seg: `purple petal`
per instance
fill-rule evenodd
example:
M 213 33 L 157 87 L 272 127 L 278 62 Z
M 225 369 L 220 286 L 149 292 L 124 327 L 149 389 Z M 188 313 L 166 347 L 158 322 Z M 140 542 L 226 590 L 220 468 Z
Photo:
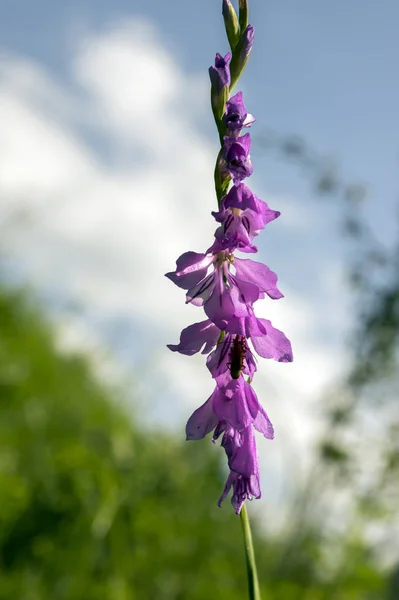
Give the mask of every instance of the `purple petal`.
M 215 283 L 215 272 L 208 275 L 197 283 L 195 286 L 188 290 L 186 297 L 186 303 L 191 303 L 197 306 L 202 306 L 208 299 L 212 294 L 214 289 Z
M 229 273 L 228 280 L 231 286 L 230 290 L 231 294 L 231 298 L 235 308 L 234 313 L 235 316 L 243 316 L 248 314 L 248 305 L 251 305 L 259 299 L 260 291 L 259 287 L 256 284 L 239 279 Z
M 279 212 L 269 208 L 267 203 L 261 199 L 257 199 L 258 201 L 258 211 L 262 214 L 264 222 L 265 225 L 279 217 L 282 214 Z
M 258 212 L 258 205 L 256 196 L 252 192 L 245 184 L 239 183 L 231 188 L 226 196 L 222 199 L 221 206 L 226 209 L 229 208 L 235 208 L 243 210 L 250 209 Z
M 209 432 L 215 428 L 218 422 L 218 419 L 213 410 L 212 405 L 212 396 L 207 401 L 192 414 L 187 423 L 186 428 L 186 440 L 198 440 L 204 438 Z
M 231 318 L 228 322 L 226 326 L 226 331 L 237 334 L 245 336 L 247 338 L 255 339 L 255 337 L 260 336 L 266 336 L 266 330 L 264 325 L 261 319 L 257 319 L 254 314 L 252 309 L 248 307 L 247 316 L 235 316 Z
M 224 433 L 222 441 L 222 446 L 225 451 L 229 461 L 235 456 L 238 450 L 242 445 L 244 441 L 242 434 L 227 424 Z
M 255 392 L 252 386 L 243 379 L 244 392 L 247 406 L 252 418 L 255 419 L 257 416 L 259 409 L 259 402 Z
M 215 64 L 209 68 L 209 73 L 212 85 L 212 86 L 219 94 L 224 86 L 230 86 L 230 69 L 231 53 L 226 54 L 224 57 L 217 53 L 215 59 Z
M 218 501 L 218 505 L 220 508 L 223 501 L 229 492 L 231 487 L 233 484 L 236 478 L 237 477 L 235 473 L 230 472 L 228 477 L 222 494 Z
M 217 281 L 214 286 L 213 293 L 204 304 L 204 310 L 209 319 L 221 329 L 225 329 L 226 324 L 230 318 L 234 315 L 235 307 L 232 300 L 230 289 L 226 289 L 223 279 L 223 274 L 220 270 L 217 275 Z
M 242 34 L 243 44 L 240 54 L 240 61 L 243 62 L 247 60 L 252 49 L 254 41 L 254 28 L 252 25 L 248 25 Z
M 249 427 L 241 433 L 242 445 L 237 447 L 232 457 L 229 461 L 229 468 L 233 471 L 245 477 L 249 477 L 253 474 L 257 473 L 259 469 L 255 440 L 252 427 Z
M 267 414 L 264 410 L 262 406 L 258 402 L 258 412 L 256 417 L 253 423 L 254 428 L 258 431 L 263 434 L 265 438 L 270 439 L 274 439 L 274 429 L 272 424 Z
M 266 330 L 266 335 L 254 337 L 250 337 L 256 352 L 264 358 L 272 358 L 280 362 L 293 362 L 293 357 L 292 350 L 290 341 L 287 338 L 284 333 L 276 329 L 272 326 L 271 322 L 265 319 L 259 319 Z
M 167 273 L 165 276 L 169 278 L 174 283 L 181 288 L 188 290 L 193 287 L 206 276 L 206 274 L 210 265 L 213 261 L 213 256 L 208 256 L 190 251 L 181 255 L 176 262 L 176 271 Z
M 236 274 L 239 279 L 248 282 L 258 285 L 259 289 L 273 299 L 279 299 L 283 297 L 283 295 L 278 289 L 276 284 L 277 282 L 277 275 L 265 265 L 256 261 L 249 259 L 240 259 L 235 256 L 234 265 L 236 270 Z
M 245 155 L 248 155 L 250 151 L 251 143 L 251 137 L 250 133 L 246 133 L 246 134 L 240 137 L 239 140 L 240 145 L 241 145 L 245 152 Z
M 227 364 L 230 359 L 230 350 L 233 338 L 229 333 L 223 340 L 218 344 L 216 349 L 208 356 L 207 362 L 207 366 L 212 375 L 213 378 L 219 377 L 221 375 L 226 372 L 228 368 Z M 219 329 L 216 330 L 220 331 Z
M 169 344 L 167 347 L 174 352 L 178 352 L 184 355 L 190 356 L 195 354 L 200 351 L 205 344 L 202 354 L 208 354 L 215 345 L 221 332 L 209 319 L 198 323 L 193 324 L 183 329 L 180 335 L 180 343 L 176 345 Z
M 254 418 L 249 409 L 244 387 L 244 378 L 235 380 L 231 380 L 225 387 L 221 388 L 217 385 L 212 397 L 213 399 L 213 409 L 219 420 L 226 421 L 235 429 L 239 431 L 246 428 L 253 422 Z

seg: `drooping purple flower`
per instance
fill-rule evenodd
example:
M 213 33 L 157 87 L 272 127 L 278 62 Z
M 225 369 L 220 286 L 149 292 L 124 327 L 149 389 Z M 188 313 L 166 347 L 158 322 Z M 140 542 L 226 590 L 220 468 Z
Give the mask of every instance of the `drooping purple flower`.
M 230 70 L 231 54 L 229 51 L 224 57 L 217 52 L 215 59 L 215 64 L 209 68 L 209 73 L 212 86 L 213 90 L 219 95 L 222 91 L 224 86 L 230 86 Z
M 223 501 L 233 485 L 233 494 L 231 502 L 236 514 L 240 514 L 243 505 L 246 500 L 250 501 L 254 498 L 258 499 L 261 498 L 261 492 L 259 476 L 259 472 L 252 474 L 249 478 L 231 471 L 226 482 L 223 493 L 218 502 L 220 508 Z
M 186 432 L 187 440 L 197 440 L 201 439 L 216 427 L 219 422 L 226 423 L 234 429 L 240 432 L 251 425 L 268 439 L 273 439 L 274 435 L 273 428 L 268 416 L 259 402 L 255 392 L 251 385 L 247 383 L 243 376 L 236 380 L 233 379 L 226 373 L 217 379 L 215 390 L 205 403 L 194 412 L 189 419 L 186 426 Z
M 245 105 L 244 105 L 242 92 L 239 92 L 229 99 L 226 105 L 226 111 L 223 117 L 223 120 L 228 136 L 236 138 L 244 127 L 249 127 L 254 123 L 255 119 L 252 115 L 247 113 Z
M 227 454 L 230 473 L 226 482 L 224 490 L 218 502 L 219 507 L 233 485 L 232 505 L 238 515 L 245 501 L 261 497 L 259 474 L 259 465 L 254 436 L 252 428 L 249 427 L 242 431 L 239 436 L 231 427 L 226 427 L 223 435 L 222 444 Z
M 249 133 L 246 134 L 238 138 L 224 137 L 223 157 L 224 161 L 223 165 L 225 170 L 230 174 L 234 182 L 241 181 L 252 174 L 253 170 L 252 164 L 250 158 L 250 154 L 251 138 Z

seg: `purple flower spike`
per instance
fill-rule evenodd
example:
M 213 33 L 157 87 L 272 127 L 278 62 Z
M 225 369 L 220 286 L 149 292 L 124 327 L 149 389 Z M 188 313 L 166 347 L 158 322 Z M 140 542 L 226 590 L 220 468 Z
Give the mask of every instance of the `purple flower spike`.
M 217 53 L 215 59 L 215 65 L 209 68 L 209 73 L 212 86 L 216 93 L 220 94 L 225 86 L 230 86 L 230 70 L 231 54 L 229 51 L 224 57 Z
M 253 170 L 250 155 L 251 137 L 249 133 L 242 135 L 242 130 L 254 124 L 255 118 L 248 113 L 240 91 L 229 99 L 230 91 L 237 82 L 251 53 L 254 37 L 254 28 L 248 22 L 247 0 L 239 0 L 239 13 L 238 17 L 230 0 L 223 0 L 223 15 L 227 36 L 232 52 L 225 55 L 216 54 L 215 63 L 209 69 L 211 84 L 211 106 L 222 147 L 216 160 L 215 181 L 218 209 L 212 214 L 218 224 L 212 244 L 205 253 L 186 252 L 177 259 L 175 270 L 165 275 L 186 293 L 186 302 L 202 308 L 207 318 L 188 326 L 181 331 L 179 343 L 167 345 L 170 350 L 188 356 L 200 353 L 207 356 L 206 364 L 215 386 L 208 400 L 193 412 L 186 424 L 186 440 L 199 440 L 211 433 L 213 442 L 220 438 L 227 457 L 229 473 L 223 492 L 218 502 L 219 507 L 232 487 L 232 505 L 238 515 L 245 501 L 261 497 L 258 460 L 255 437 L 255 430 L 271 441 L 275 437 L 272 423 L 257 397 L 253 384 L 258 365 L 252 350 L 262 357 L 280 362 L 291 362 L 293 358 L 291 343 L 283 332 L 273 327 L 269 320 L 256 318 L 254 306 L 257 301 L 266 297 L 275 300 L 282 298 L 276 273 L 260 262 L 235 256 L 236 251 L 253 254 L 258 250 L 253 241 L 266 226 L 281 215 L 252 192 L 242 181 L 251 175 Z
M 249 133 L 237 138 L 224 137 L 224 153 L 225 169 L 231 176 L 234 182 L 240 181 L 252 174 L 253 170 L 249 152 L 250 152 L 251 140 L 250 134 Z
M 247 113 L 243 100 L 242 92 L 239 92 L 226 103 L 226 111 L 223 117 L 223 121 L 227 132 L 230 137 L 238 137 L 243 127 L 250 127 L 255 122 L 255 118 L 251 115 Z

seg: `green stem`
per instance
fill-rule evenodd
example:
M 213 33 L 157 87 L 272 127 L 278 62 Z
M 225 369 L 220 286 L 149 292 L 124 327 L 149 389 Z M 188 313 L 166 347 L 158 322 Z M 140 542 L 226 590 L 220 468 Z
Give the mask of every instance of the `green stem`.
M 241 508 L 240 516 L 244 539 L 246 558 L 248 580 L 249 600 L 261 600 L 259 585 L 256 566 L 255 556 L 250 525 L 249 519 L 245 504 Z

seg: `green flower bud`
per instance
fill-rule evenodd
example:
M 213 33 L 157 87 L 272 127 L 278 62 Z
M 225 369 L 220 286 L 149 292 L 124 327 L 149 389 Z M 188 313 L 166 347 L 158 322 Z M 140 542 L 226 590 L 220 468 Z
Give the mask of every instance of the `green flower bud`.
M 232 5 L 230 0 L 223 0 L 222 11 L 227 37 L 232 51 L 238 43 L 240 36 L 240 32 L 238 19 L 234 8 Z

